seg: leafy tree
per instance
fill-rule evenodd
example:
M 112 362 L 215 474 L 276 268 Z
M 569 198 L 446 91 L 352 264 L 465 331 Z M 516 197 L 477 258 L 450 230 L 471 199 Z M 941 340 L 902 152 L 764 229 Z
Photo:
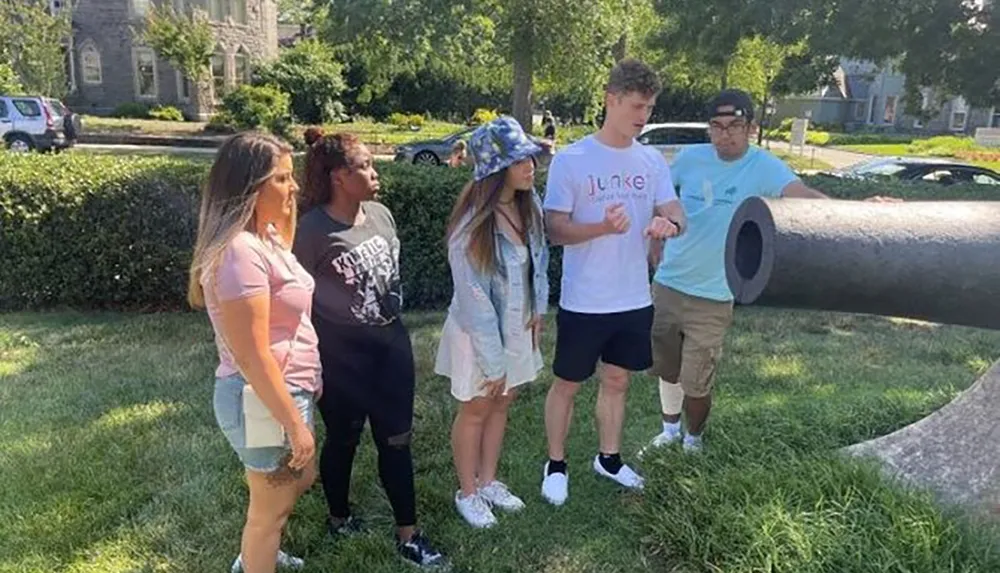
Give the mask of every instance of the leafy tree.
M 323 123 L 332 121 L 341 117 L 344 109 L 339 100 L 346 87 L 341 64 L 336 61 L 334 50 L 328 45 L 316 40 L 306 40 L 297 43 L 294 47 L 283 50 L 277 60 L 263 67 L 258 70 L 258 83 L 263 84 L 272 84 L 291 96 L 291 109 L 294 116 L 300 121 L 307 123 Z
M 144 26 L 135 32 L 140 41 L 150 46 L 160 58 L 168 61 L 183 74 L 186 79 L 194 86 L 194 94 L 199 112 L 211 108 L 210 91 L 212 85 L 210 72 L 211 58 L 214 52 L 215 40 L 211 27 L 202 11 L 178 14 L 169 6 L 158 8 L 151 4 Z
M 24 90 L 19 78 L 10 64 L 4 63 L 0 63 L 0 94 L 22 94 Z
M 65 96 L 67 85 L 63 45 L 71 31 L 67 13 L 52 14 L 47 0 L 0 0 L 0 55 L 5 55 L 25 92 L 59 98 Z

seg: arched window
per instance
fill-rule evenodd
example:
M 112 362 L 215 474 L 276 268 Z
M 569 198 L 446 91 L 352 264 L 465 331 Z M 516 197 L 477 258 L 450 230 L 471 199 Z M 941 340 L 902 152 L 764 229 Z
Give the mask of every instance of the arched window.
M 238 50 L 234 57 L 235 71 L 235 81 L 237 85 L 242 84 L 249 84 L 252 78 L 251 59 L 247 50 L 241 46 Z
M 82 79 L 84 84 L 93 85 L 100 85 L 102 82 L 102 68 L 100 52 L 92 42 L 88 40 L 82 44 L 80 52 L 80 57 L 82 72 Z

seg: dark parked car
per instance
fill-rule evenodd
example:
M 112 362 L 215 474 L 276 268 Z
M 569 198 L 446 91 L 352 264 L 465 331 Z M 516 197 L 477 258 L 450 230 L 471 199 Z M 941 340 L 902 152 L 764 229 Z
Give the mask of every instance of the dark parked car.
M 906 181 L 917 181 L 938 183 L 944 185 L 972 183 L 1000 186 L 1000 173 L 987 168 L 948 159 L 896 157 L 885 157 L 875 159 L 845 168 L 821 173 L 821 175 L 842 178 L 868 179 L 883 178 Z
M 469 127 L 440 139 L 429 140 L 414 142 L 397 146 L 394 160 L 398 162 L 404 162 L 416 164 L 437 166 L 446 164 L 452 152 L 453 145 L 460 140 L 467 141 L 477 127 Z M 544 161 L 552 156 L 551 142 L 529 134 L 530 139 L 541 146 L 545 151 L 540 159 Z

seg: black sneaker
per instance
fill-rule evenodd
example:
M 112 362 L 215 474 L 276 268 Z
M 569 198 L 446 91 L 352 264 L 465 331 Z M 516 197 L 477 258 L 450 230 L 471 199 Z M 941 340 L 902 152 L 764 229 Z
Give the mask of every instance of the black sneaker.
M 361 534 L 365 532 L 364 522 L 352 515 L 345 520 L 334 526 L 333 517 L 327 517 L 327 525 L 330 535 L 335 538 L 350 538 Z
M 419 567 L 431 569 L 440 569 L 447 568 L 448 564 L 443 555 L 433 548 L 428 540 L 423 533 L 418 530 L 414 534 L 410 540 L 405 542 L 397 540 L 397 549 L 401 556 L 409 562 Z

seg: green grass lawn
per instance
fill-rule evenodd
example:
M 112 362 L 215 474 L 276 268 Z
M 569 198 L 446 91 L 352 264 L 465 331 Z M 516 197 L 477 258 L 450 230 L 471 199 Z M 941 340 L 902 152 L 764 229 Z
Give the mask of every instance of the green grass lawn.
M 504 516 L 492 532 L 474 531 L 464 525 L 451 505 L 456 484 L 450 457 L 449 430 L 455 407 L 446 382 L 431 373 L 442 317 L 438 314 L 410 314 L 405 318 L 413 333 L 419 379 L 414 447 L 421 523 L 461 571 L 492 572 L 871 572 L 983 572 L 1000 570 L 999 538 L 937 508 L 924 496 L 900 491 L 879 479 L 873 468 L 840 458 L 838 448 L 895 430 L 945 404 L 1000 355 L 1000 333 L 857 316 L 739 308 L 719 375 L 717 409 L 706 437 L 705 457 L 690 458 L 677 450 L 655 453 L 636 466 L 649 478 L 645 494 L 624 493 L 595 477 L 589 467 L 596 445 L 593 411 L 595 384 L 580 394 L 569 445 L 570 500 L 556 509 L 541 501 L 538 486 L 545 448 L 542 412 L 549 374 L 528 389 L 514 407 L 500 473 L 529 506 L 521 515 Z M 206 316 L 197 314 L 15 313 L 0 318 L 0 541 L 0 573 L 225 572 L 237 552 L 246 496 L 240 465 L 215 425 L 211 406 L 215 352 Z M 372 444 L 366 436 L 354 475 L 354 503 L 374 529 L 363 537 L 335 544 L 324 535 L 325 506 L 318 486 L 297 506 L 284 546 L 309 560 L 307 572 L 402 572 L 390 546 L 391 514 L 376 479 Z M 623 454 L 629 459 L 660 428 L 655 381 L 640 376 L 630 396 Z M 550 323 L 544 344 L 550 359 L 555 326 Z
M 770 149 L 770 151 L 789 165 L 796 172 L 808 170 L 832 170 L 833 166 L 826 162 L 813 157 L 807 153 L 803 155 L 775 148 Z

